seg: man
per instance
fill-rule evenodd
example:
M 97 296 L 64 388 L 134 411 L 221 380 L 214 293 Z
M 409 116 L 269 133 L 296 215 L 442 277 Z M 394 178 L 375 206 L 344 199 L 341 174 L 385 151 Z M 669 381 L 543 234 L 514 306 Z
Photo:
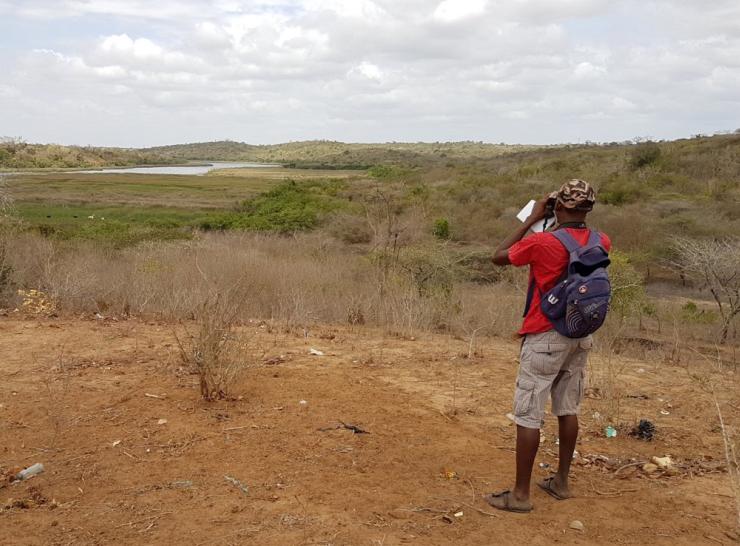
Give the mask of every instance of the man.
M 529 512 L 533 509 L 529 499 L 532 469 L 540 442 L 540 430 L 548 397 L 552 395 L 552 413 L 558 417 L 559 433 L 559 466 L 556 474 L 537 484 L 555 499 L 564 500 L 571 497 L 568 480 L 569 472 L 578 434 L 578 413 L 583 394 L 587 356 L 592 346 L 592 336 L 578 339 L 565 337 L 556 331 L 540 308 L 540 295 L 551 289 L 562 277 L 569 262 L 569 254 L 564 246 L 552 233 L 546 232 L 525 236 L 532 225 L 548 216 L 548 201 L 555 200 L 556 229 L 566 229 L 580 245 L 586 245 L 590 233 L 585 221 L 595 202 L 595 193 L 590 184 L 581 180 L 571 180 L 563 185 L 558 192 L 549 195 L 537 203 L 527 221 L 502 243 L 495 252 L 493 260 L 496 265 L 530 266 L 531 299 L 519 335 L 523 337 L 515 396 L 514 413 L 517 429 L 516 452 L 516 482 L 513 490 L 485 496 L 485 500 L 495 508 L 516 512 Z M 608 253 L 611 245 L 609 238 L 602 234 L 602 244 Z

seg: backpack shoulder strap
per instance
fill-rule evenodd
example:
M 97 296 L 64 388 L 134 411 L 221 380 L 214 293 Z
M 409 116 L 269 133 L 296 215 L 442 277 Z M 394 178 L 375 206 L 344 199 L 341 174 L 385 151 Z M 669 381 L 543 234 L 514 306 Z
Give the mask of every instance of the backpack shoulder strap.
M 586 246 L 589 247 L 602 246 L 602 237 L 600 232 L 593 230 L 591 230 Z
M 555 231 L 551 232 L 565 247 L 569 254 L 571 254 L 581 248 L 581 245 L 568 233 L 566 229 L 560 229 Z

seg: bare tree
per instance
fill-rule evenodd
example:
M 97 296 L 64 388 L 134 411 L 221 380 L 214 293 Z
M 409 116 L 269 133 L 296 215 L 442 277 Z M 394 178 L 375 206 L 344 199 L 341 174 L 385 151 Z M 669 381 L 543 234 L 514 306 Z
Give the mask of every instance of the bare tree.
M 740 313 L 740 240 L 736 239 L 714 240 L 698 240 L 686 238 L 675 238 L 672 245 L 675 255 L 672 266 L 681 273 L 696 280 L 704 285 L 710 292 L 717 306 L 722 321 L 721 328 L 720 343 L 725 344 L 734 318 Z

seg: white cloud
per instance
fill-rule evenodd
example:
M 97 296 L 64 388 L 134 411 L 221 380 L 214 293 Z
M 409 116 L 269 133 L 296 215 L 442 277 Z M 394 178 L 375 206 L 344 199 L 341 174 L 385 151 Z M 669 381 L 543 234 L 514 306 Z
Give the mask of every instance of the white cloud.
M 704 7 L 685 1 L 527 0 L 161 0 L 155 3 L 138 0 L 0 0 L 2 17 L 32 29 L 41 18 L 64 19 L 65 33 L 56 37 L 40 29 L 0 48 L 0 115 L 5 131 L 38 140 L 134 145 L 228 137 L 258 142 L 318 138 L 369 140 L 463 139 L 544 142 L 590 139 L 618 140 L 644 134 L 677 136 L 740 126 L 740 38 L 726 20 L 740 15 L 738 5 L 730 0 L 718 0 Z M 726 126 L 712 127 L 720 119 Z
M 438 20 L 444 22 L 454 22 L 462 20 L 472 16 L 480 15 L 484 13 L 488 2 L 487 0 L 444 0 L 439 4 L 434 12 L 434 17 Z

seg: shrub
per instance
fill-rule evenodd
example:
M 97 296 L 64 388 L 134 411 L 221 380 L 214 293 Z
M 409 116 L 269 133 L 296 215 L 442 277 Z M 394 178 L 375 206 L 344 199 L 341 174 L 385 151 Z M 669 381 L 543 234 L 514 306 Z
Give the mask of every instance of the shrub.
M 642 276 L 631 263 L 627 254 L 614 250 L 610 254 L 611 264 L 608 269 L 612 287 L 611 312 L 616 314 L 622 320 L 639 314 L 646 304 L 646 295 Z
M 310 230 L 317 226 L 322 215 L 339 208 L 339 202 L 335 197 L 342 183 L 336 181 L 320 182 L 306 182 L 299 184 L 291 180 L 264 194 L 242 203 L 239 214 L 234 215 L 228 225 L 232 228 L 260 231 L 273 231 L 281 233 Z
M 435 220 L 433 228 L 433 235 L 439 239 L 446 240 L 450 238 L 450 226 L 448 220 L 444 218 Z
M 186 330 L 185 338 L 175 335 L 180 351 L 182 361 L 193 369 L 199 375 L 200 394 L 204 400 L 209 401 L 228 398 L 233 384 L 248 366 L 248 345 L 244 336 L 236 331 L 235 324 L 240 310 L 239 305 L 234 303 L 234 298 L 217 293 L 210 293 L 194 311 L 196 327 L 193 333 Z
M 630 165 L 632 169 L 638 169 L 650 165 L 655 164 L 661 156 L 661 148 L 656 142 L 645 142 L 635 146 L 631 152 L 630 157 Z

